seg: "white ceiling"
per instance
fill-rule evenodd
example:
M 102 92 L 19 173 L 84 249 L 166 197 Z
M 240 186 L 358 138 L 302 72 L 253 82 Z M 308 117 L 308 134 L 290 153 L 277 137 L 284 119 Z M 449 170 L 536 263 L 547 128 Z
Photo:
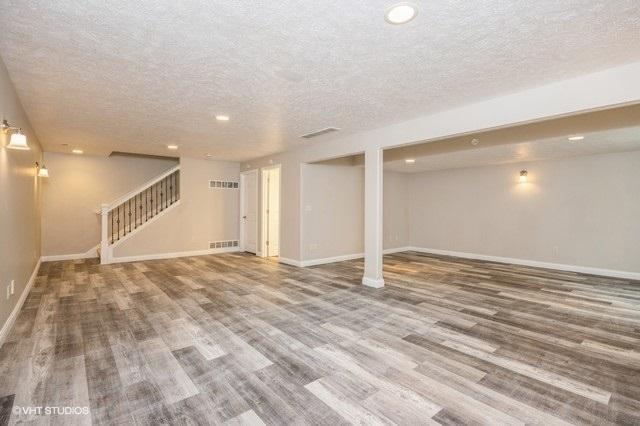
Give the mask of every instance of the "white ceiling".
M 64 152 L 79 146 L 87 153 L 106 154 L 113 150 L 163 155 L 169 142 L 180 145 L 179 155 L 199 157 L 209 152 L 219 159 L 244 160 L 311 143 L 322 143 L 323 139 L 301 140 L 298 136 L 330 125 L 343 129 L 337 136 L 378 127 L 466 103 L 629 62 L 640 60 L 640 2 L 636 0 L 459 0 L 417 1 L 420 15 L 406 26 L 393 26 L 384 21 L 384 10 L 395 1 L 370 0 L 142 1 L 55 0 L 26 1 L 0 0 L 0 53 L 45 150 Z M 215 122 L 214 114 L 229 114 L 232 120 L 226 123 Z
M 406 164 L 404 160 L 397 160 L 384 163 L 384 170 L 409 173 L 459 168 L 485 166 L 512 163 L 556 159 L 616 152 L 622 152 L 640 150 L 640 127 L 628 127 L 630 128 L 615 129 L 585 134 L 585 140 L 573 142 L 567 140 L 566 136 L 547 138 L 528 142 L 483 147 L 483 142 L 473 149 L 415 157 L 416 164 Z

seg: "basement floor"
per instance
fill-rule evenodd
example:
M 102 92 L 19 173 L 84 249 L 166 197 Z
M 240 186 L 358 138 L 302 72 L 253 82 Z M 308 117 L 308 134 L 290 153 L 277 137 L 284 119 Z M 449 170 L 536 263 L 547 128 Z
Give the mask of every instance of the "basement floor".
M 347 423 L 450 424 L 640 424 L 640 282 L 408 252 L 385 256 L 385 289 L 373 290 L 360 285 L 363 263 L 359 260 L 301 269 L 244 254 L 229 254 L 101 266 L 94 260 L 44 263 L 10 336 L 0 351 L 0 424 L 23 422 L 71 424 L 185 424 L 343 424 Z M 70 410 L 73 414 L 52 414 L 54 408 Z

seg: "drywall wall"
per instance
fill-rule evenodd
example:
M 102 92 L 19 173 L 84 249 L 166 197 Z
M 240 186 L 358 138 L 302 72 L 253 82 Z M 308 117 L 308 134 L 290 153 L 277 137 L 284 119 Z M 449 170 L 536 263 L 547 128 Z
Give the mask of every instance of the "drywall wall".
M 9 135 L 0 132 L 0 330 L 2 330 L 21 297 L 40 258 L 40 213 L 41 178 L 36 177 L 35 161 L 41 162 L 42 151 L 37 137 L 32 128 L 19 100 L 3 62 L 0 59 L 0 120 L 6 119 L 11 126 L 21 127 L 26 136 L 31 150 L 26 151 L 10 150 L 5 147 L 9 144 Z M 7 298 L 6 289 L 14 279 L 14 293 Z
M 410 246 L 409 231 L 409 206 L 408 189 L 409 175 L 405 173 L 390 172 L 385 170 L 383 180 L 383 249 L 392 249 Z
M 239 236 L 239 189 L 209 189 L 209 180 L 218 180 L 239 182 L 239 163 L 214 161 L 185 158 L 180 159 L 180 204 L 172 208 L 132 236 L 115 247 L 113 253 L 116 258 L 202 251 L 209 250 L 209 242 L 220 241 L 237 240 Z
M 302 243 L 303 249 L 302 260 L 308 260 L 329 258 L 363 253 L 364 236 L 363 232 L 364 228 L 363 220 L 364 214 L 364 168 L 347 165 L 334 165 L 304 164 L 302 171 L 302 192 L 303 224 Z
M 341 132 L 305 142 L 298 149 L 256 159 L 242 163 L 242 171 L 277 164 L 282 166 L 282 179 L 283 203 L 282 208 L 283 226 L 281 238 L 281 256 L 293 260 L 302 260 L 301 229 L 300 181 L 302 164 L 362 153 L 368 148 L 388 148 L 416 142 L 432 141 L 452 136 L 476 132 L 616 106 L 640 102 L 640 62 L 630 64 L 549 84 L 440 112 L 419 117 L 399 123 L 360 133 L 349 133 L 347 128 Z
M 631 272 L 640 272 L 640 167 L 640 152 L 628 152 L 558 160 L 420 173 L 409 175 L 409 202 L 411 246 L 427 248 Z M 528 169 L 529 182 L 524 184 L 517 183 L 520 169 Z
M 85 253 L 100 243 L 100 216 L 95 212 L 99 211 L 102 203 L 108 203 L 126 194 L 167 170 L 177 165 L 177 161 L 172 159 L 145 158 L 124 156 L 109 157 L 54 153 L 46 152 L 43 157 L 51 177 L 43 184 L 42 239 L 42 256 L 55 256 Z

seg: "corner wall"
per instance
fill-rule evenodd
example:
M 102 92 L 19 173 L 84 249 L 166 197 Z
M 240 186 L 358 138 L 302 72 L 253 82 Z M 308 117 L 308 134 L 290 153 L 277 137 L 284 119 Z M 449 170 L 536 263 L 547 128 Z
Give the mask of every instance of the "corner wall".
M 38 139 L 33 130 L 19 100 L 4 64 L 0 58 L 0 120 L 6 119 L 11 126 L 21 127 L 26 136 L 31 150 L 27 151 L 8 150 L 9 136 L 0 132 L 0 344 L 7 328 L 3 329 L 11 315 L 21 298 L 39 262 L 41 237 L 40 228 L 40 189 L 41 179 L 36 176 L 35 161 L 41 162 L 42 152 Z M 15 281 L 13 294 L 7 300 L 6 289 L 11 280 Z
M 640 273 L 640 160 L 640 151 L 556 160 L 420 173 L 409 175 L 409 199 L 411 246 L 423 248 L 620 271 Z M 525 184 L 517 183 L 520 169 L 528 169 L 529 182 Z
M 170 159 L 142 158 L 118 156 L 108 157 L 56 153 L 47 152 L 43 156 L 51 177 L 43 182 L 42 229 L 42 256 L 53 256 L 83 254 L 100 243 L 101 219 L 99 213 L 102 203 L 108 203 L 128 193 L 139 186 L 177 165 L 177 161 Z
M 143 258 L 147 256 L 158 256 L 170 254 L 193 252 L 203 252 L 209 250 L 209 242 L 218 241 L 237 240 L 239 236 L 239 189 L 209 189 L 209 180 L 239 181 L 239 163 L 181 158 L 180 191 L 180 204 L 163 214 L 114 248 L 115 262 L 124 258 Z

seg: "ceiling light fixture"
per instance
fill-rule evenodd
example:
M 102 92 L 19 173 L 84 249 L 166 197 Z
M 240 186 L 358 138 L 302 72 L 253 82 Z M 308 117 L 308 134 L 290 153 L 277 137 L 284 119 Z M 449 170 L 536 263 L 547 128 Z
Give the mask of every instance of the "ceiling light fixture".
M 48 178 L 49 176 L 48 170 L 44 164 L 43 163 L 41 167 L 37 161 L 35 164 L 38 171 L 37 174 L 38 177 Z
M 415 159 L 407 158 L 409 159 L 405 159 L 405 163 L 408 164 L 415 164 L 416 160 Z
M 215 116 L 216 120 L 221 121 L 229 121 L 229 116 L 225 115 L 217 115 Z
M 528 171 L 525 169 L 520 171 L 519 182 L 522 183 L 526 183 L 528 178 Z
M 74 149 L 73 148 L 72 153 L 77 154 L 83 154 L 83 150 L 79 149 Z
M 385 19 L 389 24 L 398 25 L 408 23 L 416 17 L 418 12 L 417 6 L 411 3 L 406 2 L 402 2 L 391 6 L 386 10 Z
M 579 141 L 584 139 L 584 136 L 578 135 L 574 136 L 568 137 L 568 140 L 573 142 L 574 141 Z
M 176 145 L 167 145 L 167 149 L 173 150 L 177 150 L 178 148 L 178 146 Z
M 480 140 L 476 138 L 474 138 L 470 141 L 471 145 L 476 146 L 480 143 Z
M 3 133 L 7 134 L 11 133 L 9 146 L 8 144 L 7 147 L 8 149 L 23 150 L 29 150 L 30 148 L 27 143 L 26 135 L 23 134 L 21 128 L 15 127 L 10 126 L 6 119 L 0 123 L 0 128 Z

